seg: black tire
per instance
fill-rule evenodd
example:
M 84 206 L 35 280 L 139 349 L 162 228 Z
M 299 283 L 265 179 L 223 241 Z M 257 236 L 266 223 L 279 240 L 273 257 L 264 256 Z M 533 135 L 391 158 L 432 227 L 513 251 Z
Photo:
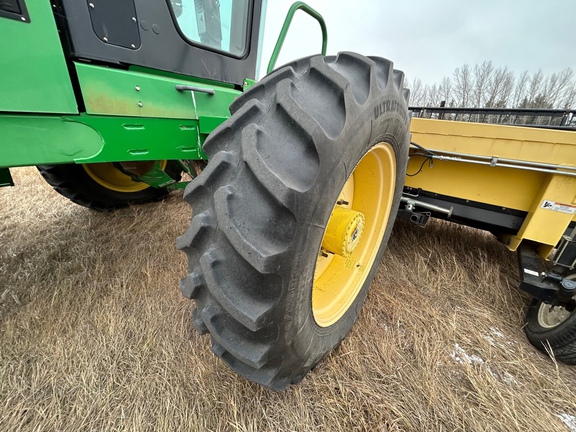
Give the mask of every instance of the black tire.
M 525 333 L 530 343 L 543 352 L 549 354 L 553 354 L 555 359 L 561 362 L 572 365 L 576 365 L 576 310 L 570 313 L 564 309 L 569 315 L 565 320 L 557 324 L 546 320 L 546 314 L 550 307 L 537 299 L 534 299 L 531 304 L 527 312 L 526 319 Z M 572 280 L 576 279 L 576 273 L 564 277 Z M 547 352 L 552 349 L 552 353 Z
M 159 189 L 141 184 L 141 190 L 133 191 L 114 190 L 97 182 L 87 171 L 96 166 L 101 166 L 109 170 L 120 172 L 110 163 L 104 164 L 90 164 L 86 165 L 78 164 L 46 165 L 37 166 L 42 176 L 58 193 L 79 205 L 98 211 L 109 211 L 130 205 L 147 203 L 163 199 L 169 192 L 165 189 Z M 181 167 L 174 161 L 167 161 L 165 170 L 173 179 L 180 180 L 181 172 Z M 138 186 L 139 183 L 132 183 Z M 130 182 L 126 175 L 126 180 Z
M 409 138 L 408 91 L 403 89 L 404 73 L 394 70 L 392 62 L 379 58 L 368 58 L 352 53 L 341 53 L 336 57 L 313 56 L 280 68 L 265 78 L 236 100 L 231 107 L 232 117 L 221 125 L 206 141 L 204 149 L 209 158 L 208 166 L 186 189 L 184 196 L 194 211 L 189 230 L 178 239 L 177 246 L 189 257 L 189 274 L 181 283 L 182 294 L 196 301 L 193 321 L 199 331 L 211 333 L 212 351 L 239 374 L 262 385 L 279 390 L 297 382 L 348 334 L 357 318 L 389 238 L 401 195 L 407 161 Z M 389 208 L 365 281 L 340 318 L 330 325 L 318 326 L 312 310 L 312 283 L 324 231 L 333 208 L 350 174 L 362 158 L 383 142 L 394 156 L 393 188 L 388 202 Z

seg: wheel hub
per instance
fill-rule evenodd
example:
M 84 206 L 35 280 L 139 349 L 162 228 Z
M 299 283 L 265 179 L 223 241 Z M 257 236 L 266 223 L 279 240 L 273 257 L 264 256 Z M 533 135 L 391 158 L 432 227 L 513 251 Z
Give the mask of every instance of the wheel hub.
M 556 327 L 569 318 L 570 312 L 565 308 L 561 306 L 554 306 L 546 304 L 542 304 L 538 312 L 538 320 L 540 325 L 545 328 L 552 328 Z
M 545 328 L 554 328 L 561 324 L 569 318 L 573 312 L 562 306 L 553 306 L 545 303 L 541 303 L 538 312 L 537 320 L 540 325 Z M 564 280 L 571 282 L 576 280 L 576 274 L 571 274 L 564 277 Z M 572 302 L 576 301 L 576 295 L 572 297 Z
M 336 206 L 329 221 L 323 238 L 322 247 L 328 251 L 346 258 L 352 254 L 358 245 L 360 240 L 365 223 L 365 216 L 360 212 L 338 206 Z

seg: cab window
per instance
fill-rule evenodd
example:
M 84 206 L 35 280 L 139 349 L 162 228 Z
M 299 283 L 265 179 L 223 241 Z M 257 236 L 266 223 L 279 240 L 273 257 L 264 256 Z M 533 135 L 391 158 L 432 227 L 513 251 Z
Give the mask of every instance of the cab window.
M 179 27 L 184 36 L 191 41 L 219 51 L 224 51 L 234 56 L 239 57 L 245 55 L 247 46 L 248 13 L 250 0 L 171 0 L 171 5 Z

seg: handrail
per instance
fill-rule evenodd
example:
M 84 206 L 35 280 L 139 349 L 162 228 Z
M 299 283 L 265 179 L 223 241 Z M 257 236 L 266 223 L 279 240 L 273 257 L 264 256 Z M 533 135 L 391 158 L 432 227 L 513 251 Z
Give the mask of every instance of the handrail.
M 446 107 L 440 107 L 409 107 L 413 117 L 426 118 L 437 118 L 441 120 L 455 120 L 516 126 L 541 128 L 576 131 L 576 109 L 553 109 L 531 108 L 468 108 Z
M 267 74 L 273 71 L 281 49 L 285 40 L 288 30 L 294 15 L 297 10 L 301 10 L 306 13 L 319 22 L 322 32 L 322 55 L 326 55 L 327 43 L 327 30 L 325 22 L 321 14 L 305 3 L 300 1 L 298 1 L 291 6 L 288 12 L 274 49 L 268 65 Z

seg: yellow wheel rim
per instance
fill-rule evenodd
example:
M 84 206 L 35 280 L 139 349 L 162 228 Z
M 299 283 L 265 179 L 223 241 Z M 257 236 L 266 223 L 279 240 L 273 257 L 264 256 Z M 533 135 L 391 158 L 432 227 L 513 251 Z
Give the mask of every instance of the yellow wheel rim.
M 147 183 L 133 181 L 131 177 L 121 172 L 111 163 L 95 163 L 93 164 L 84 164 L 82 165 L 87 174 L 98 184 L 110 190 L 122 193 L 129 193 L 138 192 L 150 187 Z M 168 161 L 164 160 L 160 161 L 161 169 L 165 169 Z
M 321 327 L 331 326 L 341 318 L 353 303 L 370 273 L 383 238 L 391 210 L 395 186 L 396 172 L 395 154 L 388 143 L 378 143 L 359 162 L 345 184 L 334 207 L 326 228 L 316 264 L 312 292 L 312 310 L 315 321 Z

